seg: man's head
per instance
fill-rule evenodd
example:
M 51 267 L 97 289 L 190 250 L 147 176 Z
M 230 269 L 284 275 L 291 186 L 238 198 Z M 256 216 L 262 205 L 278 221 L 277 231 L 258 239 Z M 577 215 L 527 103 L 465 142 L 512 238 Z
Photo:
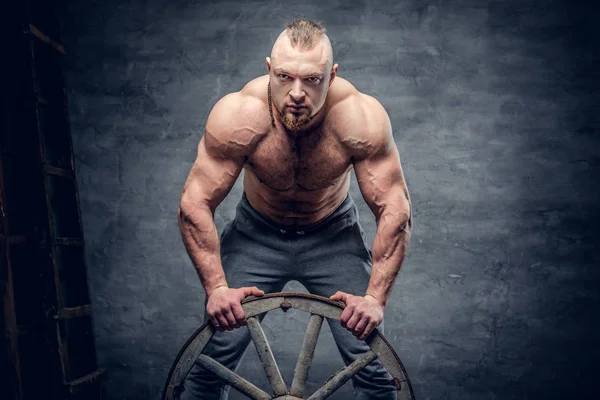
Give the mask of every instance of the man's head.
M 328 90 L 337 73 L 338 65 L 333 65 L 333 50 L 325 29 L 321 24 L 305 19 L 300 19 L 292 21 L 279 36 L 272 49 L 271 56 L 266 58 L 266 65 L 269 72 L 272 101 L 286 128 L 291 131 L 302 130 L 320 110 L 325 102 Z

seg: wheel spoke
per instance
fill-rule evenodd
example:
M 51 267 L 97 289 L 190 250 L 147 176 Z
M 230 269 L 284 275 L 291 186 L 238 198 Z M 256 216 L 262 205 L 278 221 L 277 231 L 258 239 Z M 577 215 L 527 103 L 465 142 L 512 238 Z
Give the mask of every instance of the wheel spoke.
M 274 392 L 275 396 L 282 396 L 288 393 L 287 387 L 277 365 L 263 330 L 257 317 L 251 317 L 246 319 L 247 325 L 259 356 L 266 373 L 267 377 Z
M 290 392 L 291 396 L 303 397 L 306 382 L 308 375 L 309 369 L 312 363 L 315 349 L 323 321 L 323 316 L 315 314 L 312 314 L 310 317 L 304 340 L 296 366 L 293 380 Z
M 212 358 L 204 354 L 201 354 L 198 359 L 199 363 L 208 370 L 214 373 L 223 380 L 233 387 L 253 400 L 271 400 L 271 396 L 226 367 Z
M 378 357 L 372 350 L 369 350 L 364 356 L 356 360 L 336 373 L 329 381 L 306 400 L 321 400 L 328 397 L 359 371 Z

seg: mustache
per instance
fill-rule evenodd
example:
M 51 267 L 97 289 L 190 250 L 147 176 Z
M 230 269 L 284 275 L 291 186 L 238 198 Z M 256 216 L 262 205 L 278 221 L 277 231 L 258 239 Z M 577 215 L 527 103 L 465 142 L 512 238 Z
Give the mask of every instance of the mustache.
M 309 107 L 306 105 L 296 105 L 288 104 L 284 107 L 287 108 L 304 109 L 304 108 L 308 109 Z

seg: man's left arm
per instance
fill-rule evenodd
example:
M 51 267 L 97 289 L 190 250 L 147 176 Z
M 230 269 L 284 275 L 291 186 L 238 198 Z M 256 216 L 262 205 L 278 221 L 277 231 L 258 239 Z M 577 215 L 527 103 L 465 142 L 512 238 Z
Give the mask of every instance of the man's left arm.
M 360 339 L 364 339 L 383 320 L 383 309 L 387 303 L 397 276 L 406 257 L 412 230 L 412 206 L 402 169 L 398 150 L 393 137 L 391 124 L 385 109 L 372 97 L 367 106 L 364 139 L 355 141 L 357 145 L 353 160 L 356 177 L 363 197 L 376 218 L 377 228 L 372 248 L 372 271 L 370 281 L 364 296 L 354 296 L 341 292 L 336 293 L 331 299 L 344 301 L 347 305 L 340 323 Z

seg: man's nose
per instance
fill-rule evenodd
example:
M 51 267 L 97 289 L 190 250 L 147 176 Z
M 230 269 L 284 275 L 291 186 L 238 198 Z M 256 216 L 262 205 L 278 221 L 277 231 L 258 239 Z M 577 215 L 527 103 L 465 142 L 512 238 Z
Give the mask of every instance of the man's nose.
M 294 81 L 290 95 L 294 100 L 298 102 L 302 100 L 305 95 L 305 93 L 303 89 L 301 81 L 298 79 Z

